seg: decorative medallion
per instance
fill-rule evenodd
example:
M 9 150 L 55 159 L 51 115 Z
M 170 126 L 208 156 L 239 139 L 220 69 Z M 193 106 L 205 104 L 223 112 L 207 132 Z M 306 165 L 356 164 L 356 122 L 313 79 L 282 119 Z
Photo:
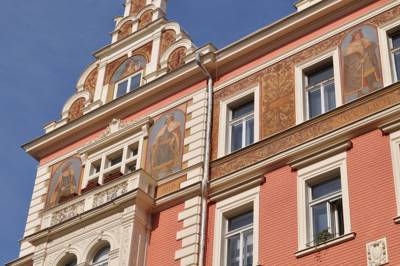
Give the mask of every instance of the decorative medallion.
M 187 50 L 186 47 L 179 47 L 172 52 L 168 59 L 168 71 L 172 71 L 183 65 L 185 63 L 184 61 L 186 54 Z
M 79 118 L 84 114 L 83 110 L 85 106 L 86 99 L 82 97 L 78 99 L 71 105 L 71 106 L 68 113 L 68 121 L 72 121 L 75 120 Z
M 384 265 L 388 263 L 389 263 L 387 248 L 387 242 L 386 238 L 384 238 L 379 240 L 369 243 L 366 245 L 367 249 L 367 258 L 368 266 L 377 266 Z

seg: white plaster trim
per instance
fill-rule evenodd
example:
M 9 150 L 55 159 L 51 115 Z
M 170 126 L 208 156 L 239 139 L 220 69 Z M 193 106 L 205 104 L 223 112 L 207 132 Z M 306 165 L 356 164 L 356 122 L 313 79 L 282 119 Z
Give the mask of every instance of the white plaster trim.
M 167 48 L 165 52 L 161 56 L 160 60 L 161 68 L 164 68 L 168 62 L 168 60 L 170 56 L 177 48 L 184 47 L 187 49 L 186 55 L 190 54 L 194 48 L 193 44 L 190 39 L 185 39 L 182 39 L 174 43 L 174 44 Z
M 305 77 L 304 72 L 309 68 L 325 60 L 332 58 L 333 68 L 334 72 L 335 92 L 336 108 L 342 105 L 342 93 L 340 71 L 339 48 L 337 47 L 335 48 L 307 61 L 295 66 L 295 90 L 296 120 L 296 124 L 299 124 L 307 120 L 308 115 L 307 112 L 308 109 L 306 105 L 307 101 L 305 99 Z
M 292 50 L 283 52 L 280 56 L 276 57 L 250 69 L 235 77 L 215 86 L 214 91 L 220 90 L 241 80 L 254 74 L 278 62 L 288 58 L 302 51 L 335 35 L 359 24 L 367 20 L 396 6 L 400 4 L 400 0 L 396 0 L 384 6 L 371 12 L 352 21 L 342 26 L 323 35 L 293 49 Z
M 224 253 L 224 224 L 226 220 L 225 216 L 227 212 L 229 212 L 247 205 L 252 204 L 253 210 L 254 219 L 253 226 L 253 265 L 259 265 L 259 199 L 260 187 L 257 187 L 250 190 L 241 193 L 234 196 L 221 201 L 216 204 L 215 216 L 214 241 L 213 245 L 214 249 L 212 261 L 212 266 L 220 266 L 224 265 L 225 254 Z
M 82 72 L 80 77 L 76 85 L 76 87 L 78 91 L 83 90 L 83 87 L 86 80 L 88 76 L 92 71 L 98 67 L 98 62 L 96 61 L 92 63 Z
M 220 102 L 219 126 L 218 135 L 218 158 L 221 158 L 229 153 L 228 148 L 229 133 L 228 130 L 229 129 L 228 124 L 228 117 L 229 105 L 252 94 L 253 94 L 254 104 L 254 143 L 258 142 L 260 137 L 260 87 L 261 86 L 257 85 L 244 91 L 228 99 L 224 100 Z
M 397 210 L 397 215 L 395 216 L 400 216 L 400 131 L 396 131 L 398 132 L 391 133 L 390 136 L 390 141 L 392 160 L 393 175 L 394 175 L 395 190 Z
M 381 60 L 384 86 L 388 86 L 393 83 L 397 81 L 400 77 L 396 77 L 395 67 L 393 59 L 391 55 L 388 32 L 400 26 L 400 19 L 398 16 L 396 19 L 378 28 L 379 46 L 380 46 Z
M 68 114 L 69 111 L 72 105 L 76 100 L 80 98 L 84 98 L 85 100 L 85 107 L 86 107 L 89 101 L 90 97 L 90 93 L 87 91 L 79 91 L 69 98 L 67 102 L 65 103 L 63 108 L 62 111 L 62 119 L 63 119 L 67 118 Z
M 310 247 L 307 246 L 309 229 L 308 223 L 310 222 L 308 218 L 308 203 L 307 194 L 308 182 L 311 180 L 319 177 L 323 174 L 336 169 L 340 169 L 343 210 L 344 222 L 344 235 L 351 233 L 349 198 L 348 187 L 347 164 L 346 160 L 347 158 L 347 152 L 343 152 L 332 157 L 311 165 L 298 170 L 297 185 L 297 198 L 298 220 L 298 250 L 308 249 Z

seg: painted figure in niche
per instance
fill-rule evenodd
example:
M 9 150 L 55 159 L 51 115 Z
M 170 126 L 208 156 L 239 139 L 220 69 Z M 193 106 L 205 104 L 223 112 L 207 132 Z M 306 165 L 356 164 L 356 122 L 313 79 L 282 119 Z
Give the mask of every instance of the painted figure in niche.
M 132 57 L 128 59 L 118 67 L 118 68 L 115 72 L 111 80 L 113 84 L 114 83 L 115 83 L 122 79 L 127 77 L 144 68 L 146 64 L 146 58 L 142 56 L 138 55 Z
M 183 112 L 179 110 L 175 110 L 168 113 L 159 118 L 153 127 L 150 134 L 147 167 L 152 176 L 159 178 L 165 177 L 167 175 L 180 170 L 182 164 L 183 142 L 185 116 Z
M 341 46 L 342 62 L 342 69 L 344 102 L 346 103 L 378 89 L 382 88 L 383 84 L 382 81 L 381 66 L 379 54 L 378 38 L 376 29 L 370 25 L 364 25 L 348 33 L 344 39 Z
M 49 208 L 56 206 L 64 200 L 68 198 L 73 196 L 78 193 L 79 184 L 81 173 L 81 160 L 75 157 L 66 160 L 57 167 L 55 169 L 52 174 L 48 195 L 48 199 L 47 206 Z

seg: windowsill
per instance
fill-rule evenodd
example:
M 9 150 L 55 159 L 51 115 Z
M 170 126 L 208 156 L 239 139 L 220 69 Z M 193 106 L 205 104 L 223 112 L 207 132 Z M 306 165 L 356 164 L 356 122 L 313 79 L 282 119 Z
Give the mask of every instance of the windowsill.
M 398 216 L 394 218 L 394 223 L 396 224 L 400 224 L 400 216 Z
M 319 251 L 332 247 L 351 240 L 355 239 L 356 235 L 357 234 L 353 232 L 353 233 L 346 234 L 328 241 L 320 245 L 307 248 L 300 250 L 294 254 L 298 258 L 300 258 Z

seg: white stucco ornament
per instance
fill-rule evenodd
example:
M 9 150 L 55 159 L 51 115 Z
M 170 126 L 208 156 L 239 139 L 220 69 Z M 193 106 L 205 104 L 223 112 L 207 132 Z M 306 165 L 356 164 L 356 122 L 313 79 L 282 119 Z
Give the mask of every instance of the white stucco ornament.
M 384 265 L 388 263 L 389 263 L 387 248 L 387 242 L 386 238 L 384 238 L 373 242 L 371 242 L 366 245 L 367 249 L 367 258 L 368 266 L 377 266 Z

